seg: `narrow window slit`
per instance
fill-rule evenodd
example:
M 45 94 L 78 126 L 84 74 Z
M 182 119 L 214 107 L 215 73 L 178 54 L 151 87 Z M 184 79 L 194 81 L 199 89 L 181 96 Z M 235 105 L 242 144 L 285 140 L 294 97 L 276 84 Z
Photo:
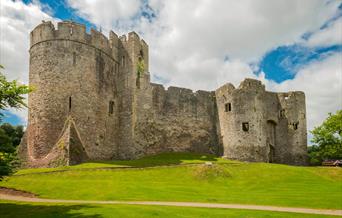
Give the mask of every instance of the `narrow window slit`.
M 72 103 L 72 99 L 70 95 L 69 100 L 69 113 L 71 111 Z
M 109 101 L 109 114 L 113 114 L 114 110 L 114 101 Z
M 231 111 L 231 103 L 226 103 L 225 106 L 225 112 L 227 112 Z
M 76 64 L 76 54 L 77 53 L 73 52 L 73 66 L 77 65 Z

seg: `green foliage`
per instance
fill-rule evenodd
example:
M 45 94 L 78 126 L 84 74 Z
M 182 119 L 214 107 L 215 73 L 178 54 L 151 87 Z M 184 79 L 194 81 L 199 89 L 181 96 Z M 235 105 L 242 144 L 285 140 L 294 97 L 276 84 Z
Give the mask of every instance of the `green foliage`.
M 10 175 L 14 169 L 18 166 L 19 163 L 17 158 L 16 157 L 16 148 L 19 144 L 22 136 L 23 136 L 24 132 L 23 131 L 23 126 L 13 126 L 7 123 L 0 125 L 0 180 L 1 180 L 3 176 Z
M 18 127 L 14 128 L 8 124 L 2 124 L 0 132 L 0 180 L 5 176 L 11 174 L 16 158 L 15 151 L 14 147 L 18 145 L 23 134 L 23 127 Z M 16 80 L 11 81 L 7 81 L 6 77 L 0 72 L 0 111 L 12 107 L 13 108 L 17 108 L 26 107 L 24 100 L 25 99 L 24 94 L 28 94 L 33 89 L 26 85 L 18 84 Z M 0 113 L 0 122 L 3 115 L 1 112 Z M 0 69 L 4 69 L 2 65 L 0 65 Z
M 144 72 L 145 68 L 144 70 L 145 66 L 144 68 L 144 62 L 142 59 L 138 61 L 137 68 L 137 77 L 140 78 L 140 77 Z
M 5 109 L 9 107 L 18 108 L 25 107 L 26 105 L 24 101 L 25 98 L 23 96 L 24 94 L 28 94 L 33 89 L 26 85 L 22 85 L 18 84 L 16 80 L 11 81 L 7 81 L 6 77 L 0 72 L 0 109 Z M 3 65 L 0 65 L 0 69 L 2 68 L 3 70 Z
M 11 146 L 15 149 L 20 143 L 22 137 L 24 133 L 24 130 L 22 125 L 12 126 L 11 124 L 7 123 L 2 123 L 4 124 L 0 125 L 0 130 L 1 131 L 9 138 Z M 0 142 L 2 143 L 2 141 L 0 138 Z M 0 137 L 2 133 L 0 132 Z
M 309 147 L 309 154 L 310 160 L 312 164 L 321 164 L 322 160 L 333 159 L 342 159 L 342 110 L 340 110 L 334 115 L 330 113 L 327 119 L 323 123 L 323 124 L 317 127 L 312 131 L 313 137 L 312 142 L 315 144 L 311 147 Z

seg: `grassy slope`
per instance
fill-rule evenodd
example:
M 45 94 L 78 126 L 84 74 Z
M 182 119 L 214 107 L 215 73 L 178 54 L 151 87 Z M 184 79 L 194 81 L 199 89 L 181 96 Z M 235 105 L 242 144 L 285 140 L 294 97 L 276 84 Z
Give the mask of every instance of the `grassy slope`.
M 37 218 L 61 217 L 66 218 L 89 218 L 112 217 L 130 217 L 134 218 L 138 217 L 140 218 L 161 217 L 165 218 L 169 217 L 176 218 L 199 217 L 208 218 L 218 218 L 222 217 L 237 218 L 289 218 L 287 217 L 296 218 L 320 218 L 337 217 L 335 216 L 328 216 L 318 215 L 302 214 L 278 212 L 270 212 L 246 210 L 229 209 L 185 208 L 178 207 L 152 206 L 113 205 L 83 205 L 63 204 L 21 203 L 16 203 L 0 201 L 0 214 L 2 218 L 23 217 L 28 218 L 32 217 Z
M 46 174 L 29 174 L 11 177 L 5 181 L 1 182 L 0 186 L 5 186 L 37 193 L 42 197 L 48 198 L 98 200 L 148 200 L 171 201 L 191 201 L 236 203 L 318 208 L 342 208 L 342 168 L 298 167 L 274 164 L 256 163 L 241 163 L 229 161 L 214 157 L 189 154 L 165 154 L 134 161 L 117 161 L 108 163 L 88 163 L 66 168 L 72 171 L 58 172 Z M 159 166 L 171 164 L 198 163 L 208 161 L 215 163 L 215 167 L 206 167 L 202 165 L 182 165 L 175 167 L 161 167 L 138 169 L 111 169 L 105 170 L 101 169 L 88 169 L 95 167 L 113 167 L 122 166 L 131 167 Z M 42 171 L 42 169 L 19 170 L 18 174 L 22 174 Z

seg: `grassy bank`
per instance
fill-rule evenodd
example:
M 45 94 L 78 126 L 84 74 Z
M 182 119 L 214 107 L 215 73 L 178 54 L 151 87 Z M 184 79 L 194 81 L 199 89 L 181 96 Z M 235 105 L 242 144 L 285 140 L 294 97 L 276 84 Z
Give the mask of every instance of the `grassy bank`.
M 187 154 L 165 154 L 132 161 L 120 161 L 96 163 L 87 163 L 75 166 L 57 169 L 68 171 L 53 172 L 41 174 L 37 172 L 56 170 L 56 169 L 32 169 L 19 171 L 16 176 L 11 177 L 0 183 L 0 186 L 10 187 L 35 193 L 44 198 L 95 200 L 126 200 L 179 201 L 213 202 L 270 205 L 300 207 L 342 209 L 342 168 L 302 167 L 289 166 L 276 164 L 256 163 L 246 163 L 234 162 L 210 156 Z M 213 166 L 208 166 L 202 163 L 211 161 Z M 177 166 L 164 166 L 172 164 Z M 143 167 L 141 168 L 129 168 L 130 167 Z M 117 168 L 123 166 L 127 168 Z M 151 168 L 147 166 L 156 166 Z

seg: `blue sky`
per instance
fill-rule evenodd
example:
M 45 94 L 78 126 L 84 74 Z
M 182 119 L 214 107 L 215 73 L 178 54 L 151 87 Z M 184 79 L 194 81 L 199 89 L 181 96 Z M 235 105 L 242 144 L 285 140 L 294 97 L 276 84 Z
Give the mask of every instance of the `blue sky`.
M 106 0 L 98 1 L 66 0 L 59 1 L 43 0 L 32 0 L 17 1 L 3 0 L 0 16 L 4 16 L 2 21 L 7 23 L 1 26 L 8 36 L 3 36 L 0 46 L 3 63 L 8 71 L 7 77 L 28 83 L 28 33 L 43 20 L 72 20 L 86 25 L 88 30 L 93 27 L 107 35 L 110 29 L 121 35 L 133 30 L 139 33 L 150 46 L 150 70 L 153 82 L 158 82 L 168 86 L 182 86 L 193 89 L 214 90 L 224 83 L 231 82 L 236 85 L 246 77 L 261 79 L 268 90 L 277 91 L 304 90 L 307 96 L 308 124 L 310 130 L 325 118 L 328 112 L 334 112 L 341 107 L 342 98 L 339 93 L 342 88 L 341 80 L 342 26 L 342 3 L 336 0 L 290 0 L 268 1 L 263 0 L 247 1 L 187 1 L 176 0 L 172 1 L 148 0 Z M 26 113 L 14 112 L 7 112 L 4 121 L 14 124 L 26 124 Z M 21 65 L 11 62 L 10 57 L 21 58 Z

